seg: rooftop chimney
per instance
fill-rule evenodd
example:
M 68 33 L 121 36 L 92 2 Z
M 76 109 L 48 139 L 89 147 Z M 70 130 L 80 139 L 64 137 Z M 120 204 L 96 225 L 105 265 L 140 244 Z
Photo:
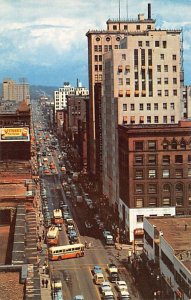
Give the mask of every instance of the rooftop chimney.
M 148 19 L 151 19 L 151 3 L 148 3 Z

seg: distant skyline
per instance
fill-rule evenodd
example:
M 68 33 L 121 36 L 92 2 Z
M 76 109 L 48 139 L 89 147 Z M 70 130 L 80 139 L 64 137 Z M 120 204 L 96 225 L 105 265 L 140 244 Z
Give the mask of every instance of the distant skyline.
M 83 86 L 88 87 L 88 49 L 86 33 L 90 30 L 100 29 L 106 29 L 106 21 L 110 18 L 119 18 L 119 0 L 50 0 L 0 0 L 0 81 L 7 77 L 17 81 L 21 78 L 26 78 L 30 85 L 62 86 L 64 81 L 69 81 L 72 85 L 76 86 L 76 79 L 79 78 Z M 152 10 L 152 18 L 156 20 L 156 28 L 171 29 L 183 29 L 185 84 L 191 85 L 191 19 L 190 15 L 191 7 L 191 0 L 120 0 L 121 6 L 120 5 L 121 18 L 126 19 L 127 17 L 135 19 L 139 13 L 144 13 L 147 18 L 147 5 L 151 2 Z

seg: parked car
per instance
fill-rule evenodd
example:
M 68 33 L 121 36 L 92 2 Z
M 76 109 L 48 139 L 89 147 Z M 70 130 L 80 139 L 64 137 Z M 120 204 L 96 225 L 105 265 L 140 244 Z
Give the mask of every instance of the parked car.
M 116 284 L 116 289 L 119 291 L 127 291 L 128 289 L 127 285 L 125 281 L 117 281 Z

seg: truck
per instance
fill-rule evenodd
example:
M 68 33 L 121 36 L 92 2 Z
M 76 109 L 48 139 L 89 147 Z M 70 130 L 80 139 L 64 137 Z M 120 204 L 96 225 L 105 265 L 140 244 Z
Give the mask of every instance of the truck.
M 112 283 L 118 281 L 119 279 L 118 269 L 116 265 L 114 264 L 108 264 L 107 266 L 107 270 L 109 275 L 109 279 Z
M 110 231 L 105 230 L 104 232 L 103 230 L 103 235 L 104 241 L 106 245 L 114 245 L 114 239 Z

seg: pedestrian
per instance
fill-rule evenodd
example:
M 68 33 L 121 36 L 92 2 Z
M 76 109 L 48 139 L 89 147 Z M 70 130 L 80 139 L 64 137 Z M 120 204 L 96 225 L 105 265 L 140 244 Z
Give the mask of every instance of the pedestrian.
M 40 235 L 39 237 L 39 241 L 40 243 L 42 239 Z
M 46 289 L 48 286 L 48 279 L 46 279 L 45 281 Z
M 87 241 L 85 241 L 85 248 L 87 248 Z
M 42 282 L 42 287 L 44 287 L 45 281 L 43 277 Z
M 45 272 L 46 266 L 44 264 L 42 268 L 43 274 L 45 274 Z

